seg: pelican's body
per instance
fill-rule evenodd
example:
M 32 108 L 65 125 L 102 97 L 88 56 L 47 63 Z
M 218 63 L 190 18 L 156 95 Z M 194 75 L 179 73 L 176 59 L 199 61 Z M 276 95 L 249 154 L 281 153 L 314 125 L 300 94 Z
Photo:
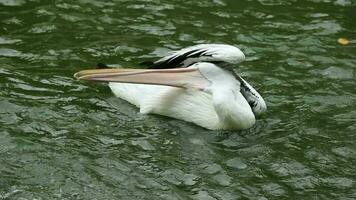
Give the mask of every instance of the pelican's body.
M 153 63 L 152 67 L 161 70 L 147 70 L 143 72 L 133 72 L 130 70 L 118 71 L 108 73 L 108 71 L 98 73 L 96 72 L 80 72 L 76 77 L 90 80 L 109 81 L 109 85 L 111 89 L 116 96 L 129 102 L 140 108 L 140 112 L 145 114 L 152 113 L 171 117 L 194 123 L 205 128 L 214 130 L 221 129 L 246 129 L 251 127 L 255 122 L 255 116 L 263 113 L 266 109 L 266 105 L 261 96 L 244 80 L 239 76 L 221 67 L 221 63 L 235 64 L 240 62 L 246 58 L 241 51 L 235 47 L 227 45 L 197 45 L 192 47 L 186 48 L 165 57 Z M 167 66 L 175 69 L 161 69 Z M 159 79 L 163 75 L 168 78 Z
M 220 71 L 221 77 L 220 83 L 215 82 L 214 95 L 195 89 L 187 89 L 168 86 L 147 85 L 139 84 L 118 83 L 110 82 L 109 85 L 115 95 L 135 105 L 140 108 L 140 112 L 145 114 L 152 113 L 171 117 L 194 123 L 205 128 L 214 130 L 219 129 L 245 129 L 251 127 L 255 122 L 255 117 L 248 103 L 241 94 L 238 89 L 240 84 L 235 78 L 228 73 L 212 64 L 208 63 L 198 63 L 197 65 L 201 65 L 210 67 Z

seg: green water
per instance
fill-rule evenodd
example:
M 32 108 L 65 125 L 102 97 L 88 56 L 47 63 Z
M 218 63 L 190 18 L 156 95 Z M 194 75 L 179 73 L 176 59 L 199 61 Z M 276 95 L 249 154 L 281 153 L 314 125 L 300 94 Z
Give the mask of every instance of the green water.
M 204 1 L 150 0 L 131 1 L 119 0 L 100 1 L 96 0 L 59 0 L 53 1 L 29 0 L 0 0 L 0 199 L 213 199 L 342 199 L 356 199 L 356 110 L 356 24 L 356 3 L 351 0 L 257 0 L 210 0 Z M 236 69 L 261 92 L 268 105 L 268 113 L 258 120 L 254 127 L 245 131 L 209 131 L 189 123 L 161 116 L 139 114 L 137 108 L 122 100 L 115 98 L 106 85 L 76 81 L 71 76 L 77 71 L 93 67 L 97 62 L 112 63 L 127 67 L 138 67 L 139 62 L 158 58 L 169 51 L 200 43 L 223 43 L 235 45 L 241 48 L 247 56 L 247 61 Z M 336 42 L 341 36 L 350 39 L 350 44 L 343 46 Z

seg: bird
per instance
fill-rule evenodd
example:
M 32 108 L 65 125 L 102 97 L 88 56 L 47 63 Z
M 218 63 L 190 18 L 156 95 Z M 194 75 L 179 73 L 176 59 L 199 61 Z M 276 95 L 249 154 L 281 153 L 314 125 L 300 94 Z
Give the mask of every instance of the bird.
M 241 130 L 250 128 L 256 123 L 256 118 L 266 112 L 267 108 L 265 101 L 259 93 L 244 79 L 239 74 L 234 71 L 235 66 L 245 60 L 245 54 L 237 47 L 226 44 L 198 44 L 175 51 L 154 62 L 144 62 L 143 64 L 148 65 L 146 69 L 120 68 L 94 69 L 80 71 L 74 74 L 74 77 L 80 80 L 109 82 L 108 84 L 115 96 L 125 100 L 138 107 L 143 114 L 156 114 L 191 122 L 199 126 L 212 130 Z

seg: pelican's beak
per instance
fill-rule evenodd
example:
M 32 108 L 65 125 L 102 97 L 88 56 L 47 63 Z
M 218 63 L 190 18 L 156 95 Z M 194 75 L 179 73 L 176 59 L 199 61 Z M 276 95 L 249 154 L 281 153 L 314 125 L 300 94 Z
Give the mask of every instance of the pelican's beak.
M 209 86 L 211 82 L 203 76 L 200 72 L 198 68 L 194 67 L 188 68 L 161 69 L 129 69 L 125 68 L 103 69 L 84 70 L 74 74 L 74 77 L 81 80 L 88 80 L 97 81 L 112 82 L 131 83 L 142 84 L 163 85 L 184 88 L 193 88 L 203 90 Z

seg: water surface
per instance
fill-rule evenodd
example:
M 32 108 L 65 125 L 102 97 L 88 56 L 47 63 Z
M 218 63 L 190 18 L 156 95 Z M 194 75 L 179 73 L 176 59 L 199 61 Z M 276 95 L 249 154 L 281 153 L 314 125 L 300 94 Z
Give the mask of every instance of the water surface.
M 113 0 L 106 1 L 90 0 L 67 1 L 63 0 L 50 1 L 0 0 L 0 199 L 225 199 L 355 199 L 356 115 L 356 43 L 355 39 L 356 3 L 350 0 L 304 0 L 298 1 L 266 0 L 252 1 L 246 0 L 172 1 L 144 0 L 137 1 Z M 223 43 L 235 45 L 241 48 L 247 56 L 247 61 L 236 67 L 237 71 L 259 90 L 268 104 L 268 113 L 258 120 L 254 127 L 245 131 L 210 131 L 182 121 L 160 116 L 140 114 L 137 108 L 122 100 L 115 98 L 106 85 L 82 82 L 73 79 L 72 75 L 77 71 L 93 67 L 98 62 L 112 63 L 126 67 L 139 67 L 138 63 L 165 55 L 169 51 L 200 43 Z M 339 45 L 336 40 L 341 37 L 350 39 L 350 44 L 345 46 Z

